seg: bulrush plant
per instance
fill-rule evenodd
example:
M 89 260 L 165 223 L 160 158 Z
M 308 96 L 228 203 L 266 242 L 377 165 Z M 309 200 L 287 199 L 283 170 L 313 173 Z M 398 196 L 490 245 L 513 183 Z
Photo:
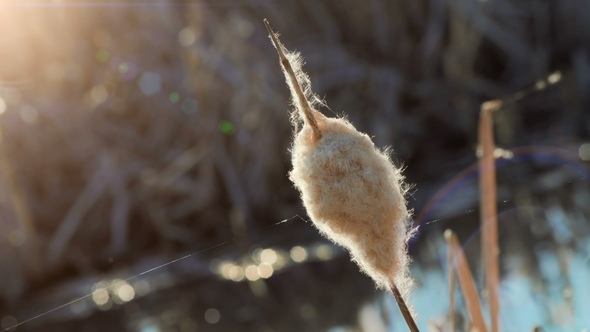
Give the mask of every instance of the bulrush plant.
M 291 92 L 295 109 L 291 118 L 295 131 L 291 152 L 293 168 L 288 175 L 299 191 L 308 214 L 322 235 L 349 250 L 352 258 L 364 272 L 374 280 L 378 287 L 389 289 L 393 294 L 411 331 L 419 331 L 404 300 L 408 298 L 412 283 L 408 270 L 407 243 L 412 234 L 410 227 L 410 214 L 406 205 L 405 195 L 407 190 L 400 170 L 391 161 L 388 150 L 382 151 L 376 148 L 368 135 L 358 131 L 347 119 L 327 117 L 314 108 L 322 102 L 311 90 L 309 77 L 302 71 L 302 59 L 299 53 L 290 52 L 282 45 L 266 19 L 264 21 L 273 43 L 278 52 L 282 69 Z

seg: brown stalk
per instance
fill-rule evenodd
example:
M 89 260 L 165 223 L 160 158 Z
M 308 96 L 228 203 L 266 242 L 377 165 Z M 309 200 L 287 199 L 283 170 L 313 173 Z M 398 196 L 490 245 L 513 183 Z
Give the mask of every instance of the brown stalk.
M 494 154 L 495 146 L 493 134 L 493 127 L 492 112 L 499 109 L 503 103 L 499 100 L 494 100 L 483 103 L 481 107 L 479 126 L 479 145 L 482 151 L 480 159 L 480 198 L 481 210 L 480 214 L 481 224 L 482 250 L 486 285 L 490 310 L 491 324 L 492 332 L 499 332 L 499 276 L 498 257 L 499 253 L 498 240 L 497 212 L 496 199 L 496 183 L 495 160 Z
M 448 250 L 447 253 L 448 275 L 449 289 L 449 303 L 450 311 L 449 316 L 450 314 L 451 331 L 454 332 L 456 331 L 455 310 L 455 297 L 454 299 L 455 291 L 455 271 L 453 265 L 455 259 L 455 255 L 453 254 L 453 250 Z
M 399 307 L 402 314 L 411 332 L 420 332 L 403 298 L 394 282 L 392 280 L 391 286 L 391 290 Z
M 5 153 L 1 135 L 0 133 L 0 174 L 3 178 L 6 186 L 6 190 L 9 195 L 13 209 L 20 227 L 24 233 L 26 240 L 25 254 L 28 258 L 27 268 L 32 272 L 35 277 L 40 277 L 42 272 L 40 255 L 37 240 L 37 235 L 36 228 L 34 224 L 32 214 L 24 193 L 19 183 L 15 169 L 11 162 L 10 157 Z
M 287 74 L 297 97 L 302 112 L 306 123 L 310 125 L 313 131 L 314 138 L 317 142 L 321 137 L 321 131 L 320 131 L 316 120 L 313 114 L 312 108 L 299 83 L 296 75 L 288 59 L 284 53 L 284 47 L 279 41 L 277 36 L 273 31 L 268 21 L 264 19 L 264 23 L 268 31 L 272 41 L 278 53 L 282 66 Z
M 466 304 L 472 320 L 472 326 L 481 332 L 486 332 L 487 330 L 484 319 L 479 296 L 465 256 L 460 244 L 455 234 L 450 230 L 445 231 L 445 236 L 448 246 L 448 250 L 452 252 L 453 260 L 451 268 L 456 268 L 461 289 L 465 299 Z

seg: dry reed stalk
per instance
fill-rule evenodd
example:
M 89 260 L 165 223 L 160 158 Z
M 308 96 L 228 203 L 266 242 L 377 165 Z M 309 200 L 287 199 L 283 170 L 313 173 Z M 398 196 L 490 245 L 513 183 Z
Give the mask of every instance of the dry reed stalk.
M 411 310 L 409 309 L 404 300 L 403 297 L 394 282 L 392 282 L 391 287 L 391 291 L 406 322 L 411 332 L 420 332 L 412 316 Z
M 25 236 L 26 241 L 25 254 L 27 258 L 27 268 L 32 272 L 35 277 L 40 277 L 42 271 L 42 267 L 37 240 L 36 230 L 30 209 L 16 175 L 14 167 L 11 162 L 10 157 L 5 153 L 1 133 L 0 134 L 0 175 L 2 176 L 7 187 L 6 190 L 9 196 L 18 222 Z
M 264 23 L 278 52 L 281 64 L 286 73 L 287 78 L 290 82 L 288 84 L 291 90 L 293 96 L 296 96 L 293 101 L 297 109 L 301 110 L 302 115 L 306 122 L 312 129 L 313 139 L 316 141 L 321 138 L 321 132 L 318 127 L 316 116 L 318 112 L 313 110 L 312 106 L 305 95 L 311 93 L 309 79 L 301 70 L 302 63 L 296 60 L 300 57 L 295 54 L 290 55 L 291 59 L 287 58 L 288 51 L 284 47 L 279 41 L 277 35 L 274 34 L 267 20 L 265 18 Z M 299 68 L 293 69 L 291 62 L 295 62 Z M 303 88 L 302 88 L 299 81 L 304 81 Z
M 381 287 L 391 290 L 411 331 L 419 331 L 404 300 L 402 294 L 408 297 L 412 282 L 408 272 L 407 241 L 411 235 L 409 217 L 405 199 L 406 187 L 400 170 L 391 161 L 387 153 L 376 148 L 369 136 L 356 130 L 346 119 L 326 117 L 313 107 L 322 104 L 312 90 L 309 78 L 301 69 L 303 62 L 299 54 L 290 52 L 282 45 L 266 20 L 263 20 L 278 54 L 292 97 L 296 111 L 292 115 L 292 123 L 295 129 L 294 141 L 291 150 L 293 167 L 288 176 L 300 192 L 305 207 L 316 228 L 326 237 L 349 250 L 354 262 Z
M 482 248 L 486 286 L 487 290 L 490 309 L 491 327 L 493 332 L 499 332 L 499 275 L 498 258 L 499 254 L 498 239 L 497 213 L 496 196 L 496 183 L 495 160 L 494 153 L 495 147 L 493 133 L 493 125 L 492 112 L 498 110 L 503 103 L 499 100 L 494 100 L 483 103 L 481 107 L 479 127 L 479 145 L 482 151 L 480 162 L 480 194 L 481 208 L 480 212 L 481 224 Z
M 455 259 L 455 255 L 453 254 L 453 250 L 448 250 L 447 253 L 448 275 L 449 289 L 449 301 L 450 311 L 449 316 L 450 314 L 451 331 L 456 332 L 455 309 L 455 297 L 454 299 L 455 291 L 455 271 L 453 267 L 453 263 Z
M 472 319 L 472 326 L 480 332 L 486 332 L 487 330 L 484 319 L 479 296 L 465 256 L 460 244 L 455 234 L 451 230 L 447 230 L 444 235 L 448 245 L 448 249 L 451 253 L 453 260 L 451 268 L 456 268 L 460 286 L 466 302 L 467 307 Z

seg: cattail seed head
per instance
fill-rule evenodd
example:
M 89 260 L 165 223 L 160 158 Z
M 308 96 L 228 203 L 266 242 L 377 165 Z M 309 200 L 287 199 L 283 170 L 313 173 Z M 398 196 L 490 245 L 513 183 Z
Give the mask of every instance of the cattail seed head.
M 407 294 L 412 283 L 407 272 L 408 259 L 406 245 L 411 233 L 409 229 L 409 214 L 404 196 L 406 189 L 400 169 L 393 164 L 386 151 L 382 151 L 375 147 L 368 135 L 358 131 L 350 122 L 342 118 L 329 118 L 314 109 L 319 100 L 311 91 L 309 78 L 301 69 L 302 60 L 298 53 L 292 53 L 287 51 L 265 21 L 274 44 L 277 49 L 296 110 L 292 120 L 296 132 L 291 150 L 293 168 L 288 175 L 300 193 L 305 207 L 314 224 L 324 236 L 349 250 L 353 259 L 365 273 L 372 277 L 379 287 L 390 288 L 394 283 L 401 292 Z
M 405 191 L 400 170 L 394 166 L 386 152 L 379 151 L 367 135 L 356 130 L 352 124 L 344 119 L 322 117 L 318 119 L 318 125 L 323 137 L 316 142 L 311 139 L 310 128 L 306 125 L 295 137 L 291 152 L 293 168 L 288 175 L 299 190 L 305 207 L 315 225 L 323 235 L 348 249 L 354 261 L 381 287 L 389 287 L 393 278 L 400 289 L 406 289 L 409 282 L 406 273 L 407 262 L 406 245 L 409 234 L 409 215 L 404 197 Z

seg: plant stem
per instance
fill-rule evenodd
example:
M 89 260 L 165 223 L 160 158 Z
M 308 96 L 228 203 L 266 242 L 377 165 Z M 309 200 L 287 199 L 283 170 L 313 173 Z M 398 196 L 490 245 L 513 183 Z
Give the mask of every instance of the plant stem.
M 499 251 L 498 240 L 496 179 L 494 151 L 495 147 L 493 129 L 493 125 L 492 112 L 497 111 L 502 105 L 501 100 L 494 100 L 483 103 L 481 107 L 479 127 L 479 144 L 482 150 L 482 155 L 480 159 L 480 177 L 481 224 L 482 246 L 484 267 L 486 286 L 488 293 L 488 300 L 490 309 L 491 327 L 492 332 L 499 332 L 499 272 L 498 259 Z
M 297 97 L 297 100 L 300 106 L 300 110 L 303 114 L 306 123 L 310 125 L 313 131 L 314 138 L 316 141 L 320 139 L 322 135 L 315 118 L 313 114 L 312 108 L 300 84 L 288 58 L 285 55 L 286 50 L 279 40 L 277 36 L 273 31 L 268 21 L 265 18 L 263 21 L 268 31 L 272 41 L 278 53 L 282 65 L 290 82 L 294 92 Z
M 480 332 L 486 332 L 487 330 L 481 306 L 481 302 L 471 273 L 468 264 L 466 257 L 456 236 L 450 229 L 445 232 L 445 238 L 448 244 L 448 250 L 452 252 L 453 260 L 451 268 L 456 268 L 460 286 L 469 312 L 472 320 L 472 326 Z
M 419 332 L 419 330 L 406 304 L 397 287 L 393 281 L 391 284 L 391 290 L 394 296 L 402 314 L 411 332 Z
M 455 297 L 454 299 L 455 291 L 455 272 L 454 265 L 455 257 L 454 252 L 450 247 L 447 251 L 448 276 L 449 288 L 449 301 L 450 311 L 449 315 L 451 327 L 451 332 L 456 332 L 455 309 Z M 449 231 L 445 232 L 445 236 L 450 235 Z

